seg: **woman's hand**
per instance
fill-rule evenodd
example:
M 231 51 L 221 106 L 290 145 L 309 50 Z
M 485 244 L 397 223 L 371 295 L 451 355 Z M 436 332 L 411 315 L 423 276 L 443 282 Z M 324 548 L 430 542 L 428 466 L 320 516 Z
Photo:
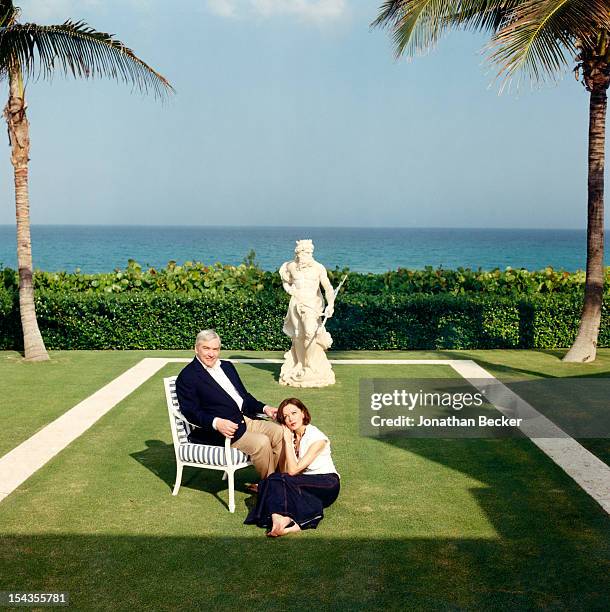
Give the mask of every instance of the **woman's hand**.
M 285 441 L 287 443 L 292 444 L 293 440 L 293 433 L 286 425 L 282 425 L 284 442 Z

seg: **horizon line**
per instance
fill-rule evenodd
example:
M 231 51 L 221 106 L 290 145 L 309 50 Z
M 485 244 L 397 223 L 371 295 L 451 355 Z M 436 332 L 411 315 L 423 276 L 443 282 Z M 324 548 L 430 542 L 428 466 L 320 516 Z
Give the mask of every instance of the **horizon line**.
M 586 231 L 586 227 L 510 227 L 488 226 L 399 226 L 373 226 L 369 225 L 361 226 L 325 225 L 261 225 L 227 224 L 196 225 L 190 224 L 127 224 L 97 223 L 93 224 L 69 223 L 33 223 L 29 227 L 89 227 L 112 228 L 151 228 L 226 229 L 236 229 L 240 228 L 247 229 L 321 229 L 366 229 L 370 230 L 387 229 L 441 230 L 492 230 L 521 231 Z M 0 228 L 7 227 L 15 228 L 16 224 L 0 223 Z

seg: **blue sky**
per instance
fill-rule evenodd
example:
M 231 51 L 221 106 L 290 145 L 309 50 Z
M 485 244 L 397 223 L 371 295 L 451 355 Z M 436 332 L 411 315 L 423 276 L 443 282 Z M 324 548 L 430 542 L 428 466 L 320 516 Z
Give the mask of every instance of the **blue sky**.
M 368 28 L 381 3 L 350 0 L 183 0 L 173 3 L 150 0 L 20 0 L 23 22 L 56 23 L 68 18 L 83 19 L 97 29 L 112 32 L 170 80 L 177 94 L 164 104 L 111 81 L 76 81 L 57 75 L 52 83 L 30 82 L 27 91 L 32 142 L 30 172 L 32 222 L 45 224 L 330 225 L 367 226 L 584 228 L 586 219 L 586 151 L 588 95 L 569 73 L 559 84 L 500 96 L 481 52 L 486 38 L 468 33 L 451 34 L 432 54 L 412 61 L 395 61 L 388 32 Z M 5 205 L 0 208 L 0 224 L 14 224 L 12 173 L 7 145 L 0 167 Z

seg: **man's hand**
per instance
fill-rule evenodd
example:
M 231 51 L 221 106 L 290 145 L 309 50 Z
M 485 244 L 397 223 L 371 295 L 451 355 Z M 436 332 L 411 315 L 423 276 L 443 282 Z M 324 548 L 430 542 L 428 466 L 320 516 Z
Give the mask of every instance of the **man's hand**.
M 216 422 L 216 429 L 227 438 L 232 438 L 234 435 L 238 427 L 235 423 L 230 420 L 226 419 L 218 418 Z
M 325 316 L 328 318 L 332 317 L 334 313 L 334 306 L 329 305 L 325 308 L 324 315 Z
M 263 413 L 269 417 L 273 419 L 277 419 L 277 408 L 270 406 L 266 405 L 263 409 Z

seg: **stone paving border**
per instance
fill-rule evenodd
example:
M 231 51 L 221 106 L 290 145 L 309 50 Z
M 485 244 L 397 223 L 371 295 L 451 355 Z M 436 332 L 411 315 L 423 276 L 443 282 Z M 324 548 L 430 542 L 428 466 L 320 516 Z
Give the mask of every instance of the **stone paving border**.
M 491 402 L 498 411 L 508 417 L 524 417 L 523 423 L 519 428 L 533 443 L 565 472 L 610 515 L 610 467 L 576 441 L 474 361 L 462 361 L 456 360 L 450 365 L 465 379 L 485 394 L 487 400 Z
M 165 365 L 167 359 L 145 358 L 87 398 L 66 412 L 12 450 L 0 458 L 0 502 L 34 473 L 88 429 L 117 404 L 124 399 Z
M 508 417 L 518 414 L 526 417 L 520 429 L 534 444 L 564 471 L 610 515 L 610 467 L 578 443 L 475 362 L 470 360 L 344 359 L 330 362 L 339 365 L 448 365 L 483 393 L 498 411 Z M 190 358 L 145 358 L 137 364 L 62 415 L 5 455 L 0 458 L 0 502 L 16 489 L 33 474 L 88 429 L 103 416 L 167 364 L 189 362 Z M 230 359 L 235 363 L 283 363 L 282 359 Z

